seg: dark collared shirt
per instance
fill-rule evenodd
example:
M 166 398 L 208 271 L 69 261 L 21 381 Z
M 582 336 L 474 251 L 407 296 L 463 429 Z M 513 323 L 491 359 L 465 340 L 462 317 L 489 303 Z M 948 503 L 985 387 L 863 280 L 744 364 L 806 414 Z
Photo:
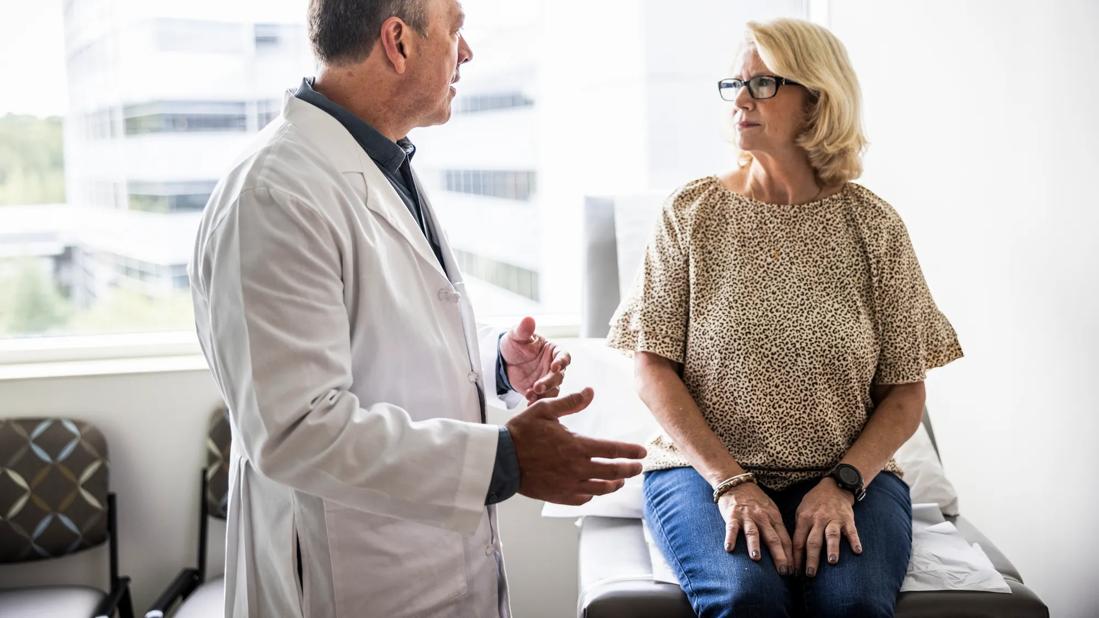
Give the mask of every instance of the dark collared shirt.
M 363 120 L 314 89 L 312 79 L 306 77 L 293 95 L 299 99 L 311 104 L 332 116 L 343 126 L 376 164 L 394 188 L 425 235 L 441 267 L 446 270 L 438 237 L 429 220 L 424 213 L 410 164 L 416 148 L 406 137 L 394 143 Z M 493 504 L 511 497 L 518 491 L 520 480 L 520 470 L 511 435 L 505 427 L 500 427 L 494 467 L 485 503 Z M 498 339 L 496 371 L 497 395 L 506 394 L 512 387 L 507 380 L 506 365 L 500 352 Z M 484 406 L 483 394 L 478 386 L 479 398 Z
M 410 164 L 416 150 L 415 146 L 405 137 L 395 143 L 361 119 L 315 90 L 311 79 L 305 78 L 294 94 L 298 98 L 317 107 L 339 121 L 375 163 L 394 188 L 425 235 L 441 267 L 446 270 L 438 237 L 424 213 Z

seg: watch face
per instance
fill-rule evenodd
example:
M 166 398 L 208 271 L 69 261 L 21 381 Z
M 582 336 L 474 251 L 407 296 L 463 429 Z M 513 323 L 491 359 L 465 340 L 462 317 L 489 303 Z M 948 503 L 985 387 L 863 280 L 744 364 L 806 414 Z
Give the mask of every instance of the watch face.
M 837 471 L 843 483 L 852 486 L 859 484 L 859 477 L 858 472 L 849 468 L 843 467 Z

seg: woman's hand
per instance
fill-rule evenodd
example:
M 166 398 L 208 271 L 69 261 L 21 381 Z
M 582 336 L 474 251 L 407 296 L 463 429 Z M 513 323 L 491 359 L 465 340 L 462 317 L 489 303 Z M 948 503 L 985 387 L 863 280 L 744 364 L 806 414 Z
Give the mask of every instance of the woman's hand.
M 821 482 L 804 496 L 797 510 L 793 550 L 797 570 L 801 573 L 803 566 L 806 576 L 813 577 L 817 573 L 822 546 L 826 546 L 828 563 L 834 565 L 839 561 L 841 536 L 845 535 L 854 553 L 861 554 L 862 548 L 856 528 L 853 513 L 854 495 L 838 486 L 832 478 L 826 476 Z
M 744 483 L 727 492 L 719 498 L 718 506 L 726 525 L 725 551 L 731 552 L 735 550 L 739 533 L 743 533 L 746 539 L 749 556 L 756 561 L 761 560 L 760 537 L 766 543 L 778 572 L 783 575 L 794 574 L 793 553 L 791 539 L 783 524 L 780 512 L 774 502 L 755 483 Z

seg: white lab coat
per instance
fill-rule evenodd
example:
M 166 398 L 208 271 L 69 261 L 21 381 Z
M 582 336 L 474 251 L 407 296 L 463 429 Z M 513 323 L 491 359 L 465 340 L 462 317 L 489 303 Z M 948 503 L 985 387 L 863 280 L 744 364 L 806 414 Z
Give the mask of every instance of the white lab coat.
M 460 618 L 509 616 L 507 590 L 494 509 L 484 507 L 498 440 L 498 427 L 484 424 L 476 387 L 483 384 L 487 399 L 495 399 L 496 330 L 478 331 L 455 258 L 426 198 L 423 209 L 439 232 L 448 279 L 418 226 L 388 181 L 341 124 L 326 113 L 288 94 L 281 117 L 264 129 L 214 192 L 202 220 L 190 271 L 200 343 L 230 411 L 232 433 L 225 587 L 226 616 L 276 618 L 439 616 Z M 297 579 L 297 542 L 301 550 L 302 580 Z

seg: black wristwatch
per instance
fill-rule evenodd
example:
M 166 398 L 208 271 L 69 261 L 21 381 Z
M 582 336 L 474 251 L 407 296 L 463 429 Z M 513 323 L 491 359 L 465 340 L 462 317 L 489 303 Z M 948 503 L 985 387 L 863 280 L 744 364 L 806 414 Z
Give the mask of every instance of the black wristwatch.
M 849 464 L 841 463 L 835 466 L 827 475 L 833 479 L 840 488 L 850 492 L 854 495 L 856 503 L 864 498 L 866 494 L 861 473 L 853 466 Z

